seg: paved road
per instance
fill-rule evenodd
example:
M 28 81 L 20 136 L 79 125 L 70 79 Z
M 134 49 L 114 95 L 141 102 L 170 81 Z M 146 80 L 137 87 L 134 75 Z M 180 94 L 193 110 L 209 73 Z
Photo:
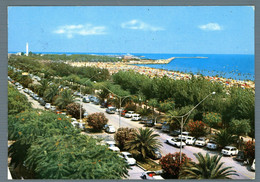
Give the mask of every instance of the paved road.
M 101 107 L 92 103 L 83 103 L 83 107 L 89 114 L 97 112 L 101 112 L 105 113 L 105 115 L 109 120 L 109 124 L 113 125 L 116 129 L 120 127 L 118 126 L 125 127 L 138 128 L 143 127 L 143 125 L 129 119 L 121 117 L 121 120 L 120 125 L 119 122 L 119 115 L 117 114 L 108 114 L 106 113 L 104 108 L 99 108 Z M 233 157 L 226 157 L 222 156 L 221 162 L 225 162 L 225 166 L 232 166 L 234 170 L 236 170 L 239 175 L 240 176 L 233 176 L 234 179 L 255 179 L 255 172 L 251 171 L 249 166 L 242 166 L 240 162 L 235 161 Z M 160 130 L 155 129 L 155 133 L 158 133 L 160 136 L 159 140 L 161 141 L 162 145 L 161 152 L 163 156 L 169 153 L 174 153 L 179 151 L 181 149 L 172 146 L 165 143 L 166 139 L 169 137 L 166 133 L 164 133 Z M 211 155 L 219 154 L 219 152 L 206 150 L 207 149 L 191 146 L 185 146 L 183 150 L 182 151 L 189 157 L 194 161 L 197 161 L 196 157 L 192 154 L 200 152 L 204 155 L 208 153 Z
M 132 166 L 130 170 L 128 171 L 129 177 L 126 179 L 140 179 L 138 180 L 143 179 L 139 176 L 141 176 L 141 174 L 145 171 L 143 170 L 137 166 Z

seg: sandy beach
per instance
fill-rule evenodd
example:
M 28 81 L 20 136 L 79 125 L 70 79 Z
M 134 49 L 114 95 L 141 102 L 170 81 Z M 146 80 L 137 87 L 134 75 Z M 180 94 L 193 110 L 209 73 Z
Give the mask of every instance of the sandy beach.
M 152 68 L 142 66 L 130 65 L 125 63 L 119 62 L 71 62 L 67 62 L 67 64 L 71 64 L 69 65 L 80 67 L 85 66 L 100 67 L 98 68 L 108 69 L 111 75 L 121 70 L 126 71 L 132 70 L 141 74 L 143 74 L 147 75 L 152 78 L 155 77 L 161 77 L 166 76 L 175 80 L 187 80 L 191 79 L 192 75 L 173 71 L 170 71 Z M 204 78 L 212 82 L 217 82 L 221 83 L 227 87 L 230 87 L 235 86 L 244 88 L 255 89 L 255 83 L 252 81 L 244 81 L 225 78 L 218 77 L 204 76 Z M 199 75 L 195 75 L 195 77 L 197 76 Z

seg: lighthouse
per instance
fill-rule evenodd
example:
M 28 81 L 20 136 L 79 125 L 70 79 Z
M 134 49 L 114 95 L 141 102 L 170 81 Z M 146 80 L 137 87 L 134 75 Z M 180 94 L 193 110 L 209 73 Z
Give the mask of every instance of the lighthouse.
M 28 50 L 29 50 L 28 41 L 26 44 L 26 55 L 27 57 L 29 53 Z

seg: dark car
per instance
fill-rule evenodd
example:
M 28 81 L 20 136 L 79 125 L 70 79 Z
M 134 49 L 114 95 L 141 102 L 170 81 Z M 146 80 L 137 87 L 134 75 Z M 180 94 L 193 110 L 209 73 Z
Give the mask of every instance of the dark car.
M 180 130 L 175 130 L 173 131 L 172 131 L 168 134 L 171 136 L 176 136 L 180 135 Z
M 40 104 L 40 105 L 45 106 L 46 102 L 41 98 L 39 98 L 38 101 Z
M 243 161 L 242 162 L 246 160 L 245 157 L 245 155 L 243 151 L 238 151 L 238 153 L 236 157 L 235 156 L 235 160 L 239 161 Z
M 142 120 L 138 123 L 143 124 L 144 124 L 149 120 L 148 117 L 144 116 L 140 119 Z
M 148 156 L 153 159 L 156 160 L 161 158 L 162 156 L 159 150 L 158 149 L 154 149 L 154 151 L 153 149 L 151 153 L 148 153 Z
M 155 121 L 152 119 L 150 119 L 145 122 L 145 126 L 149 127 L 153 127 L 155 125 Z
M 100 104 L 100 100 L 97 98 L 96 97 L 93 101 L 93 102 L 95 105 L 99 105 Z

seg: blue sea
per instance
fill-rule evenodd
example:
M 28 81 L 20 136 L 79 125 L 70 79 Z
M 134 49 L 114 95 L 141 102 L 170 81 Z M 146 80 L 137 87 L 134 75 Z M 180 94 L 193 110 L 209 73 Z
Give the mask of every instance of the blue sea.
M 176 58 L 167 64 L 158 64 L 142 65 L 138 64 L 137 66 L 143 66 L 160 69 L 176 71 L 184 72 L 185 73 L 202 74 L 206 76 L 218 76 L 226 78 L 230 78 L 238 80 L 255 80 L 255 68 L 254 55 L 236 54 L 161 54 L 133 53 L 129 54 L 140 57 L 142 59 L 167 59 L 173 57 L 180 57 Z M 72 52 L 40 52 L 46 54 L 68 54 L 66 55 L 75 54 L 86 54 L 99 55 L 118 56 L 122 56 L 128 53 L 94 53 Z M 207 57 L 205 58 L 193 58 L 195 57 Z M 39 51 L 34 53 L 40 53 Z M 188 58 L 182 58 L 184 57 L 190 57 Z

